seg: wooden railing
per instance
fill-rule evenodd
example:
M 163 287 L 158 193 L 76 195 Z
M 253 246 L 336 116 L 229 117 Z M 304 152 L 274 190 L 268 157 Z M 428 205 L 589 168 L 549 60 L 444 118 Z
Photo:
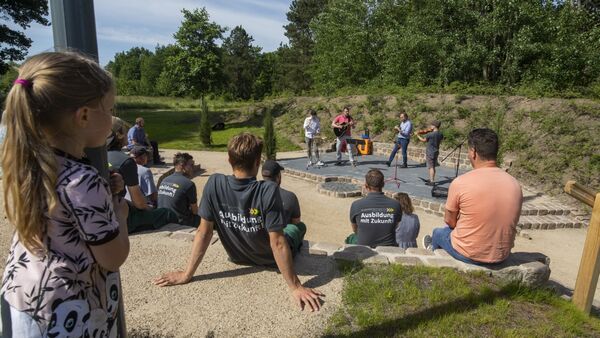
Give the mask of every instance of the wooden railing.
M 595 192 L 590 189 L 579 184 L 574 181 L 568 181 L 564 189 L 566 193 L 589 206 L 593 208 L 582 255 L 572 300 L 577 307 L 589 315 L 591 308 L 600 272 L 600 193 Z

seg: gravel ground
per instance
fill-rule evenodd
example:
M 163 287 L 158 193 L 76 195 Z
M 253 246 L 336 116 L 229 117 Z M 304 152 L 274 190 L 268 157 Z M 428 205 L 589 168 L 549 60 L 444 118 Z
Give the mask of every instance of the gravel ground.
M 322 333 L 328 319 L 340 305 L 342 282 L 332 262 L 326 258 L 298 256 L 296 260 L 296 268 L 302 281 L 326 294 L 324 305 L 320 313 L 301 312 L 294 307 L 282 277 L 274 270 L 236 265 L 228 262 L 226 254 L 219 240 L 210 247 L 192 282 L 183 286 L 160 288 L 153 285 L 151 280 L 163 272 L 185 267 L 192 242 L 168 238 L 160 232 L 131 235 L 131 252 L 122 270 L 127 326 L 130 331 L 147 333 L 151 336 L 202 337 L 207 335 L 256 337 L 277 336 L 289 337 L 318 336 Z M 308 227 L 306 240 L 341 243 L 350 232 L 348 214 L 353 198 L 338 199 L 316 193 L 316 184 L 284 176 L 282 186 L 297 193 L 302 209 L 302 218 Z M 585 235 L 585 229 L 563 229 L 550 231 L 530 231 L 532 239 L 516 238 L 515 251 L 539 251 L 551 257 L 552 279 L 570 288 L 574 286 Z M 209 175 L 216 172 L 230 174 L 231 170 L 226 160 L 226 153 L 204 152 L 190 152 L 206 172 L 194 179 L 200 194 Z M 441 218 L 417 210 L 421 223 L 419 239 L 444 222 Z M 0 224 L 4 229 L 0 234 L 0 249 L 4 254 L 0 263 L 0 268 L 4 267 L 12 230 L 4 218 L 0 216 Z M 168 162 L 175 151 L 167 150 L 162 154 Z M 296 153 L 281 156 L 300 155 Z

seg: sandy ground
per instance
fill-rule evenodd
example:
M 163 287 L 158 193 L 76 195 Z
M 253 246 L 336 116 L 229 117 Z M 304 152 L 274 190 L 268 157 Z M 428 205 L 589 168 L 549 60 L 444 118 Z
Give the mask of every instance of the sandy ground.
M 226 253 L 218 241 L 210 247 L 192 282 L 184 286 L 161 288 L 152 285 L 151 280 L 162 272 L 184 267 L 192 243 L 165 237 L 164 233 L 156 232 L 131 235 L 131 254 L 122 268 L 122 276 L 128 329 L 178 337 L 196 337 L 208 335 L 225 336 L 316 336 L 321 333 L 328 319 L 340 304 L 341 298 L 342 281 L 330 260 L 323 258 L 309 258 L 301 256 L 296 260 L 296 268 L 302 281 L 326 294 L 325 303 L 320 313 L 301 312 L 294 307 L 282 277 L 274 270 L 234 265 L 227 261 Z M 308 225 L 306 240 L 341 243 L 350 232 L 348 213 L 353 198 L 341 199 L 318 194 L 313 183 L 285 176 L 281 186 L 296 193 L 301 204 L 303 221 Z M 532 239 L 517 237 L 514 251 L 535 251 L 544 253 L 551 258 L 552 279 L 568 288 L 573 288 L 586 232 L 581 229 L 561 229 L 563 230 L 530 231 Z M 230 174 L 231 170 L 226 159 L 226 153 L 202 152 L 190 152 L 206 172 L 194 179 L 200 194 L 209 175 L 216 172 Z M 442 224 L 442 218 L 417 210 L 422 225 L 419 239 Z M 12 230 L 2 216 L 4 230 L 0 234 L 0 251 L 7 253 Z M 174 151 L 166 150 L 163 155 L 169 161 Z M 300 153 L 279 155 L 285 157 Z M 1 262 L 4 267 L 5 255 Z M 600 300 L 600 291 L 596 298 Z

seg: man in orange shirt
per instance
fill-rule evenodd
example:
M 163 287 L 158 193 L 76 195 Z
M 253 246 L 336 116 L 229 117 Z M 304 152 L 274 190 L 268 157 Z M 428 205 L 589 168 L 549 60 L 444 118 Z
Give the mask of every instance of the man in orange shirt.
M 444 219 L 448 227 L 434 229 L 432 236 L 427 235 L 423 240 L 424 247 L 434 250 L 440 248 L 444 249 L 455 259 L 472 264 L 493 264 L 502 262 L 507 258 L 514 243 L 516 228 L 520 215 L 523 198 L 519 182 L 513 177 L 497 166 L 496 161 L 499 145 L 497 133 L 490 129 L 475 129 L 468 134 L 468 154 L 473 170 L 455 179 L 450 186 L 449 190 Z

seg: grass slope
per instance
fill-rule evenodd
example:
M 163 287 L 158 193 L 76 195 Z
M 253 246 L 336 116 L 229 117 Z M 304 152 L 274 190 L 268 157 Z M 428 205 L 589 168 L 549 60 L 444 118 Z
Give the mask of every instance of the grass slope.
M 364 267 L 353 265 L 346 265 L 342 268 L 346 275 L 343 293 L 343 305 L 330 320 L 326 335 L 330 337 L 443 337 L 591 337 L 600 335 L 600 320 L 588 317 L 551 291 L 544 289 L 532 289 L 513 284 L 504 284 L 481 274 L 462 273 L 446 268 L 408 267 L 397 265 Z

